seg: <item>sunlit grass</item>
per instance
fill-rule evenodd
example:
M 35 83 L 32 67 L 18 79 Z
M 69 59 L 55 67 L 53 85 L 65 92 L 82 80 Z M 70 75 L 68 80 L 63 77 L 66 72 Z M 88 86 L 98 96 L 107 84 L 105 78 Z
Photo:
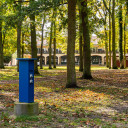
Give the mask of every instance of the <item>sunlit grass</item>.
M 10 67 L 6 66 L 5 69 L 0 69 L 0 80 L 15 80 L 19 78 L 19 73 L 17 71 L 17 67 L 15 66 Z M 39 72 L 42 74 L 39 76 L 35 76 L 35 78 L 49 76 L 55 76 L 59 75 L 60 72 L 66 72 L 67 71 L 67 67 L 65 66 L 57 66 L 56 70 L 55 68 L 51 69 L 50 70 L 48 66 L 44 66 L 43 69 L 40 69 L 38 66 L 39 70 Z M 93 66 L 92 65 L 91 70 L 97 70 L 108 69 L 106 67 L 100 66 Z M 76 71 L 80 70 L 79 69 L 79 66 L 76 66 Z M 42 72 L 43 70 L 43 74 Z
M 19 73 L 15 70 L 17 69 L 12 69 L 14 68 L 10 69 L 12 68 L 8 68 L 4 69 L 0 69 L 0 80 L 14 80 L 19 78 Z
M 108 69 L 106 66 L 91 66 L 91 70 L 101 70 Z
M 57 66 L 56 68 L 50 69 L 49 68 L 48 66 L 44 66 L 42 70 L 50 70 L 50 71 L 55 70 L 67 70 L 67 66 Z M 105 66 L 97 66 L 99 65 L 95 66 L 97 65 L 92 65 L 91 68 L 91 70 L 98 70 L 109 69 Z M 75 66 L 75 69 L 78 70 L 79 70 L 79 66 Z M 38 67 L 39 69 L 41 68 L 39 67 Z
M 17 66 L 5 66 L 5 69 L 17 69 Z
M 84 119 L 86 120 L 82 120 L 84 116 L 85 117 L 91 117 L 95 116 L 95 112 L 97 116 L 107 115 L 110 118 L 114 118 L 116 117 L 122 119 L 126 118 L 127 116 L 126 114 L 122 115 L 115 109 L 113 107 L 113 103 L 115 103 L 115 97 L 117 103 L 123 103 L 123 100 L 117 98 L 112 95 L 111 96 L 111 92 L 107 94 L 105 93 L 100 93 L 102 92 L 101 88 L 97 89 L 97 92 L 93 91 L 93 87 L 90 87 L 88 90 L 87 88 L 81 89 L 68 89 L 62 90 L 58 92 L 54 92 L 49 86 L 48 90 L 43 87 L 44 88 L 40 88 L 36 87 L 40 90 L 40 93 L 42 89 L 42 93 L 36 100 L 36 102 L 39 102 L 41 107 L 47 106 L 46 107 L 50 108 L 46 110 L 48 110 L 52 108 L 52 106 L 55 106 L 56 110 L 57 108 L 58 113 L 65 112 L 69 111 L 68 112 L 71 116 L 75 116 L 76 119 L 72 120 L 70 120 L 66 121 L 72 125 L 76 126 L 82 123 L 77 120 L 80 120 L 87 123 L 89 121 L 90 124 L 92 122 L 98 125 L 114 127 L 115 125 L 110 123 L 111 121 L 110 122 L 106 122 L 101 119 L 98 118 L 94 120 L 93 119 L 85 118 Z M 57 120 L 60 122 L 64 122 L 64 120 L 62 119 Z M 43 89 L 44 90 L 46 91 L 43 92 Z M 118 96 L 118 93 L 117 94 Z M 121 117 L 118 117 L 119 116 Z
M 126 104 L 125 100 L 121 97 L 127 96 L 127 88 L 122 88 L 104 84 L 102 87 L 103 82 L 99 80 L 105 80 L 105 78 L 94 80 L 89 80 L 77 79 L 78 85 L 82 88 L 74 89 L 65 89 L 64 87 L 66 84 L 66 76 L 64 76 L 66 71 L 66 66 L 60 66 L 56 69 L 48 70 L 48 66 L 44 66 L 44 69 L 40 70 L 39 68 L 40 75 L 35 76 L 35 102 L 39 103 L 40 114 L 37 116 L 29 118 L 30 117 L 23 117 L 17 118 L 13 120 L 18 126 L 25 127 L 43 127 L 41 126 L 48 127 L 46 126 L 55 122 L 57 128 L 58 124 L 63 124 L 66 128 L 70 125 L 74 127 L 83 126 L 89 126 L 89 127 L 98 125 L 99 127 L 112 128 L 116 128 L 115 123 L 127 124 L 127 114 L 124 112 L 121 113 L 117 108 L 116 110 L 116 105 L 125 106 Z M 19 84 L 14 84 L 8 83 L 10 84 L 4 84 L 0 85 L 1 96 L 5 96 L 4 102 L 0 100 L 0 107 L 7 106 L 8 102 L 8 98 L 13 97 L 15 102 L 18 98 L 18 90 Z M 18 79 L 18 74 L 15 67 L 6 67 L 6 69 L 0 70 L 0 80 L 9 80 Z M 108 68 L 100 66 L 98 66 L 92 66 L 91 69 L 94 70 L 103 70 Z M 115 72 L 117 76 L 123 72 Z M 77 74 L 78 76 L 78 68 L 80 67 L 76 66 Z M 113 78 L 111 82 L 114 82 Z M 28 123 L 23 123 L 25 121 Z
M 110 102 L 107 102 L 110 100 L 108 95 L 106 95 L 102 93 L 96 93 L 92 91 L 88 90 L 81 90 L 69 89 L 67 90 L 67 89 L 65 90 L 61 93 L 56 94 L 54 95 L 50 93 L 49 96 L 43 96 L 43 98 L 41 97 L 39 101 L 46 101 L 47 103 L 48 104 L 53 105 L 53 104 L 60 108 L 60 109 L 64 109 L 69 111 L 72 112 L 76 111 L 77 110 L 82 108 L 82 109 L 90 111 L 93 111 L 98 109 L 102 106 L 103 107 L 104 105 L 104 107 L 110 104 Z M 42 91 L 43 91 L 44 89 L 46 94 L 50 92 L 51 90 L 52 89 L 47 90 L 44 88 L 42 88 Z M 41 89 L 41 88 L 39 88 L 35 90 L 37 90 L 40 89 L 41 92 Z

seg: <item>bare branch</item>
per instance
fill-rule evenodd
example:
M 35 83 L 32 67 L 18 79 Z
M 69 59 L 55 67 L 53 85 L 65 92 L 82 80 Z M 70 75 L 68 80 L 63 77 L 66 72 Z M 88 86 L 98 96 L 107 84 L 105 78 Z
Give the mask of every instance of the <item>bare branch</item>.
M 103 0 L 104 5 L 107 10 L 110 14 L 111 15 L 112 15 L 110 9 L 108 8 L 106 3 L 105 0 Z
M 97 7 L 96 5 L 95 7 L 96 9 L 99 13 L 102 19 L 103 18 L 104 20 L 103 16 Z

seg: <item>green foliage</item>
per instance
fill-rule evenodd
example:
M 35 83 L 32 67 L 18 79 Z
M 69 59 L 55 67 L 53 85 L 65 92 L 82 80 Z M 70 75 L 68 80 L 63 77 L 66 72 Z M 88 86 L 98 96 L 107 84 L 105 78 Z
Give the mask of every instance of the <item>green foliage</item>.
M 0 117 L 1 120 L 4 120 L 8 118 L 8 113 L 5 113 L 3 111 Z
M 16 50 L 16 38 L 17 34 L 16 36 L 16 30 L 12 28 L 8 28 L 10 29 L 5 30 L 5 37 L 3 46 L 4 50 L 3 48 L 4 54 L 5 56 L 9 56 L 13 54 Z
M 8 128 L 9 124 L 9 120 L 8 113 L 4 113 L 3 111 L 0 117 L 0 121 L 4 122 L 1 124 L 1 128 L 3 126 L 7 126 Z
M 37 31 L 40 31 L 37 35 L 37 40 L 41 40 L 41 25 L 43 20 L 43 16 L 44 12 L 46 14 L 46 18 L 45 33 L 47 33 L 45 38 L 49 43 L 49 32 L 50 32 L 48 28 L 50 27 L 49 23 L 52 19 L 54 22 L 54 18 L 52 18 L 52 13 L 55 9 L 57 14 L 56 18 L 57 36 L 56 41 L 57 39 L 57 48 L 58 48 L 62 50 L 62 52 L 66 53 L 67 49 L 67 33 L 68 13 L 68 9 L 67 11 L 68 5 L 67 0 L 35 0 L 32 2 L 21 2 L 21 4 L 18 2 L 14 2 L 17 0 L 0 0 L 0 10 L 2 9 L 4 11 L 0 11 L 1 16 L 0 14 L 0 16 L 3 21 L 2 28 L 3 26 L 3 32 L 6 36 L 4 45 L 4 55 L 7 56 L 13 54 L 16 50 L 16 45 L 17 31 L 16 33 L 17 24 L 19 21 L 23 21 L 22 26 L 22 32 L 24 32 L 25 36 L 25 53 L 31 53 L 30 40 L 30 23 L 32 23 L 29 19 L 30 14 L 34 13 L 36 16 L 36 23 L 35 21 Z M 90 36 L 91 35 L 95 33 L 100 39 L 100 43 L 101 41 L 104 47 L 104 32 L 103 30 L 105 14 L 106 10 L 105 8 L 102 0 L 88 0 L 88 9 L 87 9 L 89 17 L 90 32 Z M 77 33 L 76 38 L 76 50 L 79 50 L 79 34 L 78 30 L 79 22 L 79 14 L 80 0 L 77 0 L 76 15 L 77 13 L 76 19 L 77 17 L 77 24 L 76 29 Z M 118 13 L 118 7 L 121 1 L 124 7 L 123 10 L 123 17 L 125 17 L 127 9 L 125 7 L 127 2 L 124 0 L 119 0 L 116 4 L 117 8 L 116 9 L 116 14 Z M 118 34 L 119 36 L 118 29 L 118 19 L 117 14 L 116 16 L 116 49 L 118 49 Z M 105 0 L 108 8 L 109 6 L 107 0 Z M 108 18 L 108 12 L 107 14 L 107 20 Z M 108 28 L 108 23 L 106 27 Z M 128 40 L 128 38 L 125 39 Z M 21 10 L 20 8 L 21 5 Z
M 36 116 L 20 116 L 16 118 L 15 121 L 20 122 L 22 122 L 31 121 L 29 120 L 34 121 L 39 121 L 39 118 Z
M 11 60 L 11 56 L 4 56 L 4 63 L 9 63 Z

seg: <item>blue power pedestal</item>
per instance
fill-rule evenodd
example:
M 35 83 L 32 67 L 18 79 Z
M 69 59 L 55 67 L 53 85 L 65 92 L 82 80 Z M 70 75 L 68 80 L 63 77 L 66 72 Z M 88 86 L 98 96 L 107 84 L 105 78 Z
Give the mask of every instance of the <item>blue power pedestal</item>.
M 36 60 L 36 58 L 17 58 L 18 61 L 19 59 L 19 102 L 29 103 L 33 103 L 34 101 L 34 60 Z

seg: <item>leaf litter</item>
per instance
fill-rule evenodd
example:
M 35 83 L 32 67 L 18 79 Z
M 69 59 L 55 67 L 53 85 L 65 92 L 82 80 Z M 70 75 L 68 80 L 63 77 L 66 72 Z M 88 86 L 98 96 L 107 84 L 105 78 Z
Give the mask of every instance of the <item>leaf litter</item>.
M 82 76 L 83 73 L 77 72 L 77 83 L 80 88 L 78 89 L 65 89 L 66 79 L 66 72 L 62 70 L 54 70 L 54 72 L 51 70 L 40 70 L 41 76 L 35 76 L 35 102 L 39 102 L 39 115 L 37 116 L 28 118 L 28 117 L 22 117 L 18 119 L 13 117 L 14 102 L 18 100 L 18 80 L 4 80 L 3 84 L 0 80 L 0 109 L 1 121 L 2 127 L 18 127 L 16 126 L 23 127 L 44 127 L 59 128 L 71 128 L 82 127 L 80 128 L 89 127 L 87 128 L 93 127 L 97 128 L 108 127 L 120 127 L 124 128 L 128 126 L 128 80 L 127 78 L 128 70 L 96 70 L 92 71 L 93 80 L 78 79 Z M 26 122 L 27 123 L 23 123 L 24 119 L 25 118 Z

